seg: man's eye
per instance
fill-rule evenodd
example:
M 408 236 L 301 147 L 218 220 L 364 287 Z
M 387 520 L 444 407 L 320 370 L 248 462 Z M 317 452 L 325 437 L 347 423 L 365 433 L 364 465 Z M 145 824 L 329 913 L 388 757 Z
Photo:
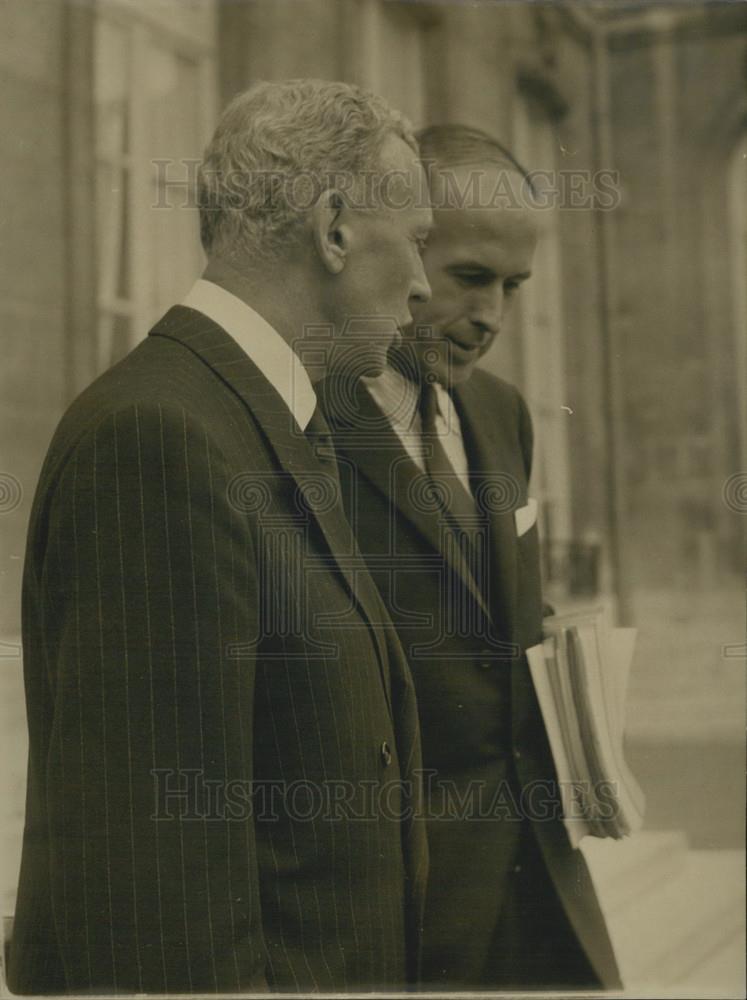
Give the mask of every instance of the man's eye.
M 472 287 L 479 287 L 489 284 L 493 278 L 491 275 L 486 275 L 481 272 L 454 272 L 454 276 L 458 282 L 465 286 Z
M 415 240 L 419 253 L 422 257 L 427 247 L 427 239 L 424 237 L 419 237 Z
M 507 281 L 504 285 L 504 293 L 507 295 L 511 295 L 518 291 L 521 287 L 521 283 L 517 281 Z

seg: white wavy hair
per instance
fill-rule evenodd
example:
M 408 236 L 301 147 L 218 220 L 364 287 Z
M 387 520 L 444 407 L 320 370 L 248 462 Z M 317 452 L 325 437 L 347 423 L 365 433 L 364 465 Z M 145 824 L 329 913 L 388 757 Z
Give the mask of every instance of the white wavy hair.
M 237 261 L 259 256 L 277 258 L 298 242 L 302 219 L 323 191 L 332 187 L 354 189 L 365 174 L 381 170 L 380 149 L 390 133 L 402 138 L 415 152 L 419 149 L 408 120 L 378 96 L 351 84 L 310 79 L 297 79 L 278 82 L 260 82 L 234 98 L 222 114 L 197 175 L 201 241 L 207 254 L 219 253 Z

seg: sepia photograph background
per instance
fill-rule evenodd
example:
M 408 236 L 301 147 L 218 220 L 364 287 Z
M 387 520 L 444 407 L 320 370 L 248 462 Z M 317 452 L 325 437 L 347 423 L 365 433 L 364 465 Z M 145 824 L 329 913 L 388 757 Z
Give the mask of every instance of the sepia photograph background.
M 604 605 L 617 622 L 639 630 L 627 700 L 626 755 L 648 798 L 644 830 L 626 841 L 584 841 L 626 985 L 633 995 L 744 996 L 744 782 L 745 660 L 743 544 L 747 496 L 747 5 L 741 2 L 690 3 L 438 2 L 392 0 L 0 0 L 0 307 L 2 338 L 0 373 L 0 913 L 8 929 L 13 914 L 23 821 L 27 743 L 20 640 L 20 597 L 27 521 L 39 470 L 54 427 L 74 395 L 139 341 L 169 306 L 181 300 L 203 267 L 193 190 L 194 168 L 227 100 L 256 81 L 310 76 L 355 82 L 380 93 L 417 127 L 455 121 L 483 128 L 501 140 L 530 172 L 541 171 L 547 203 L 533 277 L 522 289 L 514 315 L 482 365 L 521 388 L 533 416 L 537 443 L 532 493 L 539 500 L 545 595 L 558 611 Z

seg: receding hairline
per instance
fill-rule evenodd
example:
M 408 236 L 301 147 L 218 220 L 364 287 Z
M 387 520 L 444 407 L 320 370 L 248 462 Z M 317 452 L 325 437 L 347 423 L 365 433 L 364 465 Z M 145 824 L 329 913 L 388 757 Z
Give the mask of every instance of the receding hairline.
M 415 132 L 415 137 L 420 148 L 422 158 L 433 161 L 440 166 L 456 166 L 479 162 L 494 161 L 503 165 L 512 165 L 521 175 L 526 175 L 527 171 L 508 148 L 491 134 L 479 128 L 459 123 L 446 123 L 428 126 Z
M 536 194 L 529 172 L 516 158 L 511 151 L 496 138 L 480 128 L 459 123 L 448 123 L 428 126 L 416 132 L 415 137 L 419 145 L 421 159 L 426 169 L 430 181 L 434 176 L 461 168 L 477 168 L 491 166 L 520 176 L 532 195 Z

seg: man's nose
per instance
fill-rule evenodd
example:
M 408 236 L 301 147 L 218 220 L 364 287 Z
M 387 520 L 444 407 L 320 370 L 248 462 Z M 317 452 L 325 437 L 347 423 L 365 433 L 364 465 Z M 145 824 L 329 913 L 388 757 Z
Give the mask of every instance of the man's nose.
M 476 299 L 470 312 L 470 320 L 474 328 L 484 335 L 494 335 L 499 332 L 502 320 L 504 300 L 502 287 L 494 291 L 480 294 Z
M 427 303 L 431 298 L 431 288 L 422 263 L 421 263 L 415 275 L 411 288 L 409 299 L 410 303 L 421 304 Z

